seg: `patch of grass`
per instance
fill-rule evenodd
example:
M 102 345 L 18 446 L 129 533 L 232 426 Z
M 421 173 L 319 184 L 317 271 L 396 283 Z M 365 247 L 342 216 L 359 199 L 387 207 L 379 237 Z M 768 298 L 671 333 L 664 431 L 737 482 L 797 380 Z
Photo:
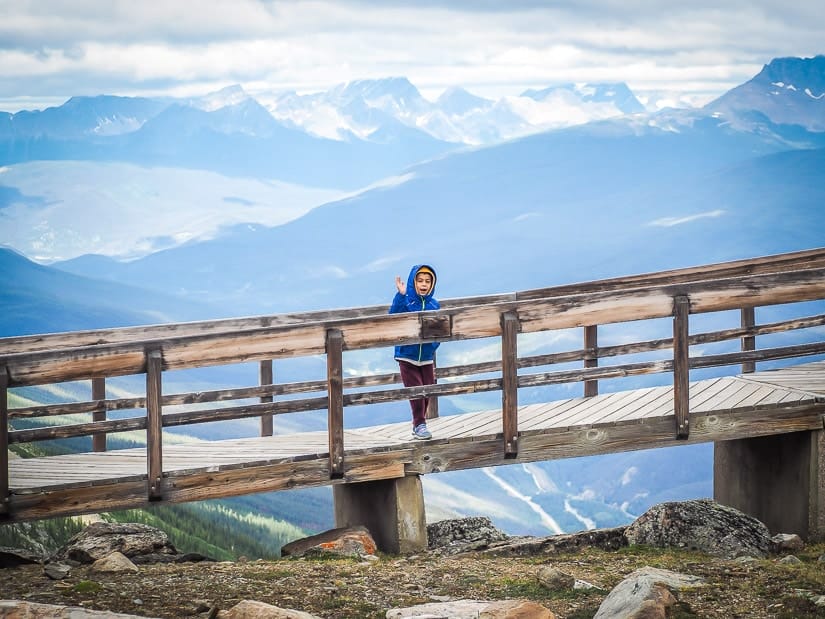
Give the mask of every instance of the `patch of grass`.
M 102 589 L 102 585 L 94 581 L 84 580 L 77 583 L 71 590 L 77 593 L 96 593 Z
M 536 579 L 516 579 L 506 578 L 498 581 L 492 593 L 501 599 L 520 598 L 530 599 L 534 601 L 563 600 L 585 600 L 591 597 L 597 596 L 601 597 L 604 593 L 596 589 L 565 589 L 551 590 L 544 586 Z
M 336 617 L 343 619 L 376 619 L 385 617 L 385 613 L 375 605 L 363 600 L 357 600 L 348 596 L 334 595 L 323 602 L 322 607 L 326 610 L 331 610 L 336 611 Z

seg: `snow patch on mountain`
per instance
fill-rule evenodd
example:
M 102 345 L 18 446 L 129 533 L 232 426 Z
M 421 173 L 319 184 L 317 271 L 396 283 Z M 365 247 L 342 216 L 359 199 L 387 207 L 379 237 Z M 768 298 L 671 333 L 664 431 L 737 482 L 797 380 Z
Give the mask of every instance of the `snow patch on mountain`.
M 526 463 L 522 465 L 523 470 L 529 475 L 535 485 L 538 492 L 543 493 L 558 492 L 559 490 L 557 486 L 552 480 L 544 469 L 533 463 Z
M 203 96 L 191 98 L 185 101 L 191 106 L 208 112 L 215 111 L 223 108 L 240 104 L 251 99 L 251 96 L 239 85 L 233 85 Z
M 667 227 L 671 227 L 688 223 L 701 219 L 712 218 L 716 218 L 725 214 L 725 210 L 721 209 L 715 209 L 715 210 L 678 217 L 666 217 L 658 218 L 648 223 L 649 226 Z
M 516 488 L 499 477 L 494 469 L 490 467 L 485 467 L 482 472 L 499 486 L 510 496 L 524 502 L 530 509 L 538 515 L 542 524 L 554 534 L 565 533 L 552 516 L 551 516 L 539 505 L 534 502 L 530 497 L 519 492 Z
M 366 140 L 383 134 L 391 120 L 425 132 L 436 139 L 473 145 L 489 144 L 538 132 L 643 111 L 644 107 L 624 84 L 567 84 L 538 91 L 530 91 L 518 96 L 506 96 L 494 101 L 477 96 L 459 87 L 449 88 L 434 102 L 428 100 L 405 78 L 396 77 L 372 80 L 358 80 L 337 85 L 329 91 L 302 95 L 292 92 L 279 94 L 265 93 L 259 96 L 267 99 L 264 105 L 276 119 L 316 135 L 344 141 L 353 135 Z
M 564 507 L 565 511 L 573 516 L 577 521 L 581 523 L 583 529 L 591 530 L 596 528 L 596 522 L 592 519 L 585 516 L 578 510 L 572 506 L 570 500 L 592 500 L 595 496 L 591 493 L 583 493 L 581 496 L 565 498 Z

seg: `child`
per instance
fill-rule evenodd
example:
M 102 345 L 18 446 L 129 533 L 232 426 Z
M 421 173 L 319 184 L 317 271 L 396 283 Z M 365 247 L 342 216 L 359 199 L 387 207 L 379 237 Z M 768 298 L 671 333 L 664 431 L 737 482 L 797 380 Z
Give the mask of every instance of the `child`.
M 433 296 L 436 280 L 435 270 L 430 265 L 414 265 L 411 270 L 405 284 L 399 275 L 395 281 L 397 290 L 388 313 L 413 312 L 439 309 L 440 305 Z M 405 387 L 435 384 L 434 355 L 439 342 L 396 346 L 394 356 L 398 362 L 403 383 Z M 433 438 L 426 425 L 426 414 L 429 398 L 410 399 L 412 412 L 413 438 L 424 440 Z

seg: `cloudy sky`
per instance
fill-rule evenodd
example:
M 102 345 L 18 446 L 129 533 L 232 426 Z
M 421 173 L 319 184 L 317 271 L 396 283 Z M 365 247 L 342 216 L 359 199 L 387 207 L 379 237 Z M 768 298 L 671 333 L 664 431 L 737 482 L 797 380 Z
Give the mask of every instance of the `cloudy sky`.
M 700 104 L 747 80 L 775 57 L 825 54 L 825 2 L 818 0 L 621 0 L 141 0 L 0 0 L 0 110 L 14 111 L 60 104 L 70 96 L 103 94 L 188 96 L 206 93 L 231 84 L 241 84 L 251 94 L 289 90 L 315 92 L 352 79 L 405 76 L 431 99 L 450 85 L 460 85 L 481 96 L 499 97 L 563 82 L 625 81 L 637 94 L 657 91 Z

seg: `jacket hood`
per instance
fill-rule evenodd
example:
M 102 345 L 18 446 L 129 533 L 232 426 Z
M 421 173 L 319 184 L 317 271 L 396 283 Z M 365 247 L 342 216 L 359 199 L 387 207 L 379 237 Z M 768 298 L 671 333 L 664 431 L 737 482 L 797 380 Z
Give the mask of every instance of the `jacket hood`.
M 422 270 L 426 270 L 432 273 L 433 283 L 429 291 L 423 298 L 428 299 L 433 296 L 437 281 L 437 277 L 435 269 L 431 265 L 425 264 L 419 264 L 413 266 L 410 271 L 407 281 L 406 294 L 407 297 L 419 298 L 422 295 L 418 295 L 415 288 L 415 276 Z

